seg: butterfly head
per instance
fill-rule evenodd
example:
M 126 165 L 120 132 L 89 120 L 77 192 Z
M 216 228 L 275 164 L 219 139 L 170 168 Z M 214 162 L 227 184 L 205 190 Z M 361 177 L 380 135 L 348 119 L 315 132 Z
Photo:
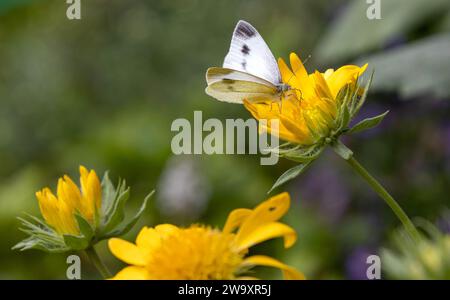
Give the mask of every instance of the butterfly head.
M 281 84 L 277 85 L 278 92 L 282 93 L 285 92 L 292 90 L 292 87 L 290 85 L 283 83 L 279 83 Z

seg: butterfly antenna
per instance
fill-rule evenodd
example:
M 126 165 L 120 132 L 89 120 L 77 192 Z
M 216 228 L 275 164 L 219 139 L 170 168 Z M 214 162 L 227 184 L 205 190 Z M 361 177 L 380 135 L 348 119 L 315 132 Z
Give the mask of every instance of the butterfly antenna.
M 299 66 L 297 69 L 293 70 L 292 74 L 287 82 L 287 86 L 288 84 L 290 87 L 290 82 L 295 75 L 295 73 L 299 70 Z M 304 66 L 307 63 L 312 56 L 310 53 L 303 62 L 302 62 Z M 294 90 L 299 91 L 301 95 L 301 99 L 303 99 L 302 91 L 298 89 L 294 89 Z
M 309 58 L 310 60 L 312 56 L 310 53 L 305 59 L 303 62 L 304 65 L 306 65 L 306 64 L 309 60 Z

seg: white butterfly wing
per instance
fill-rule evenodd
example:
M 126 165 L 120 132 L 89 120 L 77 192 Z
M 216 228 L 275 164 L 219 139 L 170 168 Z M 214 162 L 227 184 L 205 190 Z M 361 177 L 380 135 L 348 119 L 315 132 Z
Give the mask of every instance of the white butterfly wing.
M 256 102 L 279 101 L 280 96 L 277 87 L 267 82 L 252 75 L 232 70 L 220 68 L 209 68 L 207 74 L 208 86 L 205 91 L 207 94 L 220 101 L 242 104 L 244 100 L 252 102 Z M 225 72 L 229 73 L 225 76 L 217 75 Z
M 274 85 L 279 85 L 281 82 L 281 77 L 277 63 L 271 51 L 261 36 L 253 26 L 246 21 L 240 20 L 236 25 L 231 42 L 230 49 L 224 60 L 223 67 L 225 68 L 232 69 L 253 75 L 268 81 Z
M 268 86 L 272 88 L 277 88 L 272 83 L 264 79 L 255 76 L 248 73 L 243 72 L 232 69 L 217 67 L 209 67 L 206 73 L 206 80 L 208 85 L 218 81 L 224 80 L 247 81 L 253 82 Z

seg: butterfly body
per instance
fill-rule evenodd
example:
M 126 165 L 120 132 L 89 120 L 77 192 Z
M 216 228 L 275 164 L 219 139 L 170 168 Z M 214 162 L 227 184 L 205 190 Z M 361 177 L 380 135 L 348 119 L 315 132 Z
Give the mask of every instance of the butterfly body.
M 289 85 L 282 82 L 278 65 L 271 51 L 261 36 L 252 25 L 245 21 L 240 20 L 237 24 L 234 31 L 229 51 L 224 60 L 223 66 L 209 68 L 206 73 L 206 79 L 208 86 L 206 89 L 207 94 L 221 101 L 236 103 L 243 103 L 244 100 L 252 102 L 280 102 L 286 92 L 292 89 Z
M 277 88 L 280 93 L 286 92 L 292 90 L 292 87 L 288 84 L 283 83 L 278 85 L 277 84 Z

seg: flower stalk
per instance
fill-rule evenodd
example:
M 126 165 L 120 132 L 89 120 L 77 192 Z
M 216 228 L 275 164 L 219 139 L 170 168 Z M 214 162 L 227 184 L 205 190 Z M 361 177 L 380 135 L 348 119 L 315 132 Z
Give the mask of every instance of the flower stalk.
M 91 262 L 95 267 L 103 278 L 104 279 L 111 278 L 111 273 L 101 259 L 93 246 L 92 246 L 84 250 L 87 256 L 88 256 Z
M 420 234 L 410 219 L 401 207 L 396 201 L 382 185 L 354 158 L 352 151 L 339 141 L 338 141 L 332 145 L 332 146 L 336 153 L 346 161 L 358 175 L 360 175 L 369 185 L 386 203 L 391 209 L 403 225 L 406 231 L 409 235 L 415 242 L 419 242 L 421 238 Z

